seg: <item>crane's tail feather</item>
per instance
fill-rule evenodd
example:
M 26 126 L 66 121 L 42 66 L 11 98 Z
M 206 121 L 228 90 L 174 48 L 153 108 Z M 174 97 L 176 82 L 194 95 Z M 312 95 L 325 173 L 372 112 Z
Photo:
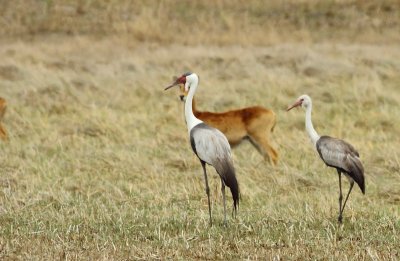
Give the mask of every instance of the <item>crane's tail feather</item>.
M 360 160 L 356 157 L 350 157 L 352 164 L 350 164 L 351 173 L 353 174 L 352 177 L 359 186 L 363 194 L 365 194 L 365 187 L 364 170 L 363 166 Z
M 213 164 L 217 172 L 221 177 L 225 185 L 229 187 L 232 195 L 233 201 L 233 205 L 235 214 L 236 214 L 239 204 L 239 200 L 240 194 L 238 182 L 236 178 L 235 171 L 235 170 L 232 163 L 228 161 L 224 161 L 222 162 L 218 162 L 221 164 Z

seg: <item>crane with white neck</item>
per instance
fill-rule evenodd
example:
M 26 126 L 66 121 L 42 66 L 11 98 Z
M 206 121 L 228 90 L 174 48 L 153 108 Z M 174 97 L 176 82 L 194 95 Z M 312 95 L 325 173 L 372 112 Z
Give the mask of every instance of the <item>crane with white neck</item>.
M 287 108 L 287 111 L 299 106 L 306 110 L 305 123 L 307 132 L 311 140 L 319 155 L 326 165 L 330 167 L 336 168 L 339 178 L 339 214 L 338 219 L 339 223 L 342 223 L 342 214 L 354 184 L 356 182 L 364 195 L 365 193 L 364 169 L 359 157 L 358 151 L 350 144 L 345 141 L 327 136 L 319 136 L 313 126 L 311 118 L 312 106 L 312 99 L 307 95 L 302 95 L 297 99 L 295 103 Z M 342 197 L 341 174 L 344 174 L 348 179 L 350 183 L 350 187 L 343 205 L 342 204 L 343 195 Z
M 212 226 L 211 208 L 210 199 L 210 192 L 206 169 L 206 164 L 212 165 L 220 176 L 221 182 L 221 190 L 223 198 L 224 216 L 224 224 L 227 225 L 226 212 L 225 185 L 229 187 L 232 193 L 235 216 L 239 202 L 239 186 L 236 177 L 232 159 L 230 146 L 226 137 L 218 130 L 207 125 L 202 121 L 195 117 L 192 110 L 192 105 L 193 97 L 198 86 L 199 80 L 198 76 L 194 73 L 188 73 L 184 74 L 178 78 L 169 86 L 165 88 L 165 90 L 183 83 L 188 93 L 184 108 L 186 124 L 189 134 L 190 141 L 192 149 L 200 161 L 202 166 L 205 180 L 206 192 L 208 199 L 210 226 Z

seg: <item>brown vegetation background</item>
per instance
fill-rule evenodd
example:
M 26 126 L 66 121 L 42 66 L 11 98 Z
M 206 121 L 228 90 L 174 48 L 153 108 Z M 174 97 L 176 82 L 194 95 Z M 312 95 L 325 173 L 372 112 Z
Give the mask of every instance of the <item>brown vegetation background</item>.
M 311 259 L 334 260 L 399 260 L 400 204 L 400 163 L 399 159 L 400 107 L 400 2 L 393 0 L 339 1 L 295 0 L 283 1 L 158 1 L 96 0 L 68 1 L 0 0 L 0 96 L 6 98 L 8 106 L 3 122 L 10 140 L 0 143 L 0 259 L 9 260 L 72 260 L 203 259 L 300 260 Z M 200 110 L 221 111 L 260 104 L 275 111 L 278 121 L 272 138 L 280 154 L 279 166 L 271 167 L 247 142 L 232 150 L 242 195 L 238 219 L 230 218 L 228 228 L 222 226 L 223 215 L 219 180 L 213 169 L 209 168 L 215 227 L 208 228 L 208 211 L 201 166 L 191 151 L 177 90 L 162 91 L 173 77 L 190 69 L 200 75 L 201 83 L 196 96 Z M 303 93 L 309 94 L 314 101 L 313 121 L 318 132 L 346 139 L 359 150 L 366 172 L 366 196 L 355 188 L 346 207 L 343 226 L 337 225 L 338 181 L 336 172 L 324 166 L 309 142 L 304 126 L 304 112 L 300 110 L 285 112 L 287 106 Z
M 309 0 L 267 1 L 255 0 L 251 1 L 235 0 L 210 1 L 166 0 L 162 1 L 152 0 L 146 1 L 130 0 L 88 1 L 67 0 L 63 1 L 43 0 L 23 0 L 9 1 L 3 0 L 0 9 L 0 32 L 2 36 L 26 37 L 46 34 L 77 35 L 126 35 L 133 40 L 142 42 L 149 41 L 165 44 L 177 43 L 193 45 L 218 44 L 263 45 L 285 41 L 339 41 L 349 43 L 354 42 L 387 44 L 399 41 L 399 17 L 400 3 L 395 0 L 376 1 L 372 0 L 348 1 L 350 0 L 328 1 Z

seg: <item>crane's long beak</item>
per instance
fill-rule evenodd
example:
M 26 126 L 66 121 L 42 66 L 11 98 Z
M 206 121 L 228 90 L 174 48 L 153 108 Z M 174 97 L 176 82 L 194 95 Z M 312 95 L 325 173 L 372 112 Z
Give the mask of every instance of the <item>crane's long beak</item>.
M 166 87 L 164 90 L 167 90 L 179 84 L 179 82 L 175 81 L 174 83 Z
M 287 112 L 288 111 L 296 107 L 301 105 L 302 103 L 302 101 L 300 100 L 298 101 L 297 101 L 292 105 L 287 108 Z

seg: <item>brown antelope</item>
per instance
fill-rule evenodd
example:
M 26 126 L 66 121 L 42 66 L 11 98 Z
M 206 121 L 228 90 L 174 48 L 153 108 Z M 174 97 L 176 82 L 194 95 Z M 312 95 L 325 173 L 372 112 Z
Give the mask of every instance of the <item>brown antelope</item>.
M 7 133 L 5 129 L 2 124 L 2 120 L 4 116 L 6 109 L 7 104 L 5 99 L 0 97 L 0 138 L 3 140 L 7 140 Z
M 209 125 L 220 130 L 227 138 L 231 146 L 233 147 L 241 143 L 243 140 L 248 139 L 251 143 L 263 156 L 265 160 L 269 159 L 272 164 L 276 166 L 278 159 L 278 154 L 271 144 L 270 138 L 276 123 L 276 115 L 272 110 L 259 106 L 250 107 L 218 113 L 214 112 L 201 111 L 197 110 L 195 101 L 193 98 L 192 109 L 195 116 Z M 180 87 L 181 94 L 180 98 L 183 102 L 188 94 L 183 85 L 180 86 Z

